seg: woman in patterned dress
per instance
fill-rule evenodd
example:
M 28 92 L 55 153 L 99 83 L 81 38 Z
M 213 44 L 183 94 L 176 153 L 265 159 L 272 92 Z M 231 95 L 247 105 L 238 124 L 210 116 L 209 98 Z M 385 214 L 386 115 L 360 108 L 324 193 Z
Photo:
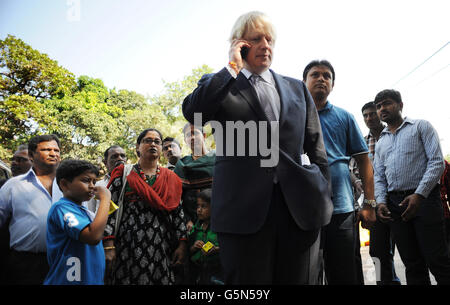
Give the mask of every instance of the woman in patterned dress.
M 117 218 L 117 211 L 110 215 L 105 231 L 104 243 L 107 268 L 105 283 L 109 284 L 140 285 L 171 285 L 175 283 L 174 269 L 183 264 L 187 251 L 187 235 L 184 215 L 180 203 L 182 188 L 181 180 L 171 171 L 158 165 L 162 149 L 162 135 L 158 130 L 150 128 L 143 131 L 138 137 L 136 147 L 139 160 L 133 167 L 126 179 L 125 195 L 123 201 L 122 213 L 116 237 L 114 231 Z M 108 187 L 112 194 L 111 200 L 118 203 L 123 184 L 122 179 L 125 165 L 120 165 L 111 173 L 111 177 Z

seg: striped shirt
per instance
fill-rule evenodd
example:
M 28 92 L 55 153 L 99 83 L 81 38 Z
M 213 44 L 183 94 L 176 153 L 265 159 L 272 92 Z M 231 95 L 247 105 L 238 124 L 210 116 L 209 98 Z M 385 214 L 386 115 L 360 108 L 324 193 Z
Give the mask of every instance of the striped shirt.
M 438 134 L 429 122 L 424 120 L 413 120 L 406 117 L 403 122 L 397 130 L 392 134 L 387 127 L 383 130 L 377 143 L 375 150 L 374 168 L 375 188 L 375 196 L 378 203 L 386 203 L 387 197 L 387 192 L 396 191 L 415 190 L 415 193 L 422 195 L 426 198 L 439 181 L 444 169 L 444 160 L 440 145 Z
M 375 152 L 375 145 L 377 141 L 377 139 L 373 136 L 371 132 L 370 131 L 368 135 L 364 137 L 369 150 L 369 158 L 373 164 Z

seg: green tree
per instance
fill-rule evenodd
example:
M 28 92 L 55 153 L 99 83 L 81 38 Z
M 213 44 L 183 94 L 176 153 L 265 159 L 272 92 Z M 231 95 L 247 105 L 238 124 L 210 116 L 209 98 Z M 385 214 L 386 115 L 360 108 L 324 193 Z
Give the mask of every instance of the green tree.
M 32 134 L 47 132 L 48 126 L 52 126 L 55 122 L 55 118 L 49 115 L 45 106 L 45 100 L 51 98 L 61 98 L 71 93 L 76 87 L 74 75 L 62 67 L 55 61 L 49 58 L 46 54 L 42 54 L 14 36 L 8 35 L 5 40 L 0 40 L 0 144 L 0 158 L 4 159 L 8 158 L 17 145 L 26 141 Z
M 204 74 L 212 73 L 213 69 L 206 65 L 193 69 L 191 74 L 184 77 L 181 81 L 171 82 L 164 82 L 164 91 L 162 95 L 151 97 L 151 103 L 158 104 L 161 108 L 164 115 L 168 118 L 169 122 L 173 123 L 181 119 L 182 121 L 184 118 L 181 109 L 182 103 L 185 97 L 189 94 L 197 87 L 197 83 Z
M 56 97 L 62 98 L 64 96 L 71 93 L 75 88 L 75 78 L 73 74 L 64 68 L 58 65 L 57 61 L 51 59 L 45 54 L 41 53 L 14 36 L 8 35 L 5 40 L 0 40 L 0 98 L 6 99 L 8 97 L 14 95 L 26 95 L 34 97 L 38 100 Z
M 85 159 L 100 165 L 103 153 L 110 145 L 117 144 L 124 148 L 131 162 L 136 162 L 135 142 L 138 135 L 142 130 L 152 127 L 161 131 L 164 136 L 173 136 L 183 143 L 182 129 L 186 121 L 182 115 L 181 106 L 185 96 L 192 92 L 203 74 L 211 73 L 212 69 L 205 65 L 192 70 L 192 73 L 178 82 L 164 82 L 165 91 L 160 95 L 149 98 L 133 91 L 125 90 L 108 89 L 101 80 L 82 75 L 76 79 L 72 73 L 62 67 L 55 61 L 10 34 L 5 40 L 0 41 L 0 158 L 8 160 L 17 145 L 27 141 L 36 134 L 55 133 L 60 137 L 62 144 L 62 158 L 78 158 Z M 189 150 L 185 145 L 183 151 L 190 154 Z

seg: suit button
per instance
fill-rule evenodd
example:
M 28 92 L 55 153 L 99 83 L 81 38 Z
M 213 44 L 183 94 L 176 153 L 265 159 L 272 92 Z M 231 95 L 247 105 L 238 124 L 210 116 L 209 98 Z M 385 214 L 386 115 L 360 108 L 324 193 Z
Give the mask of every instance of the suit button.
M 267 169 L 266 168 L 266 173 L 270 174 L 271 173 L 273 172 L 273 169 L 269 169 L 271 168 Z

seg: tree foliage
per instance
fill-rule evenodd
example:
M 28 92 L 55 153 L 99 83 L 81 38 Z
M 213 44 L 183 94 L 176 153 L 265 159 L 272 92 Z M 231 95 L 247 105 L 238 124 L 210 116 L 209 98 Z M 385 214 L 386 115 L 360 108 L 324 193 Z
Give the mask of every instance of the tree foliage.
M 45 54 L 33 49 L 21 40 L 16 38 L 12 35 L 8 35 L 5 40 L 0 40 L 0 98 L 5 98 L 12 95 L 26 95 L 34 97 L 38 100 L 40 99 L 57 97 L 61 98 L 66 95 L 71 93 L 75 86 L 75 78 L 73 74 L 59 65 L 56 61 L 51 59 Z
M 207 65 L 192 70 L 191 75 L 185 76 L 181 81 L 164 83 L 165 91 L 160 95 L 149 98 L 133 91 L 110 89 L 105 86 L 102 80 L 83 75 L 77 78 L 54 60 L 34 49 L 19 39 L 9 35 L 5 40 L 0 40 L 0 159 L 8 160 L 17 146 L 37 134 L 54 133 L 60 137 L 62 146 L 62 158 L 74 158 L 85 159 L 100 165 L 103 153 L 110 145 L 117 144 L 123 147 L 132 163 L 136 160 L 135 149 L 135 142 L 138 135 L 142 130 L 152 127 L 161 131 L 164 136 L 172 136 L 183 142 L 182 128 L 186 122 L 181 111 L 181 106 L 184 99 L 196 86 L 198 81 L 203 74 L 213 72 Z

